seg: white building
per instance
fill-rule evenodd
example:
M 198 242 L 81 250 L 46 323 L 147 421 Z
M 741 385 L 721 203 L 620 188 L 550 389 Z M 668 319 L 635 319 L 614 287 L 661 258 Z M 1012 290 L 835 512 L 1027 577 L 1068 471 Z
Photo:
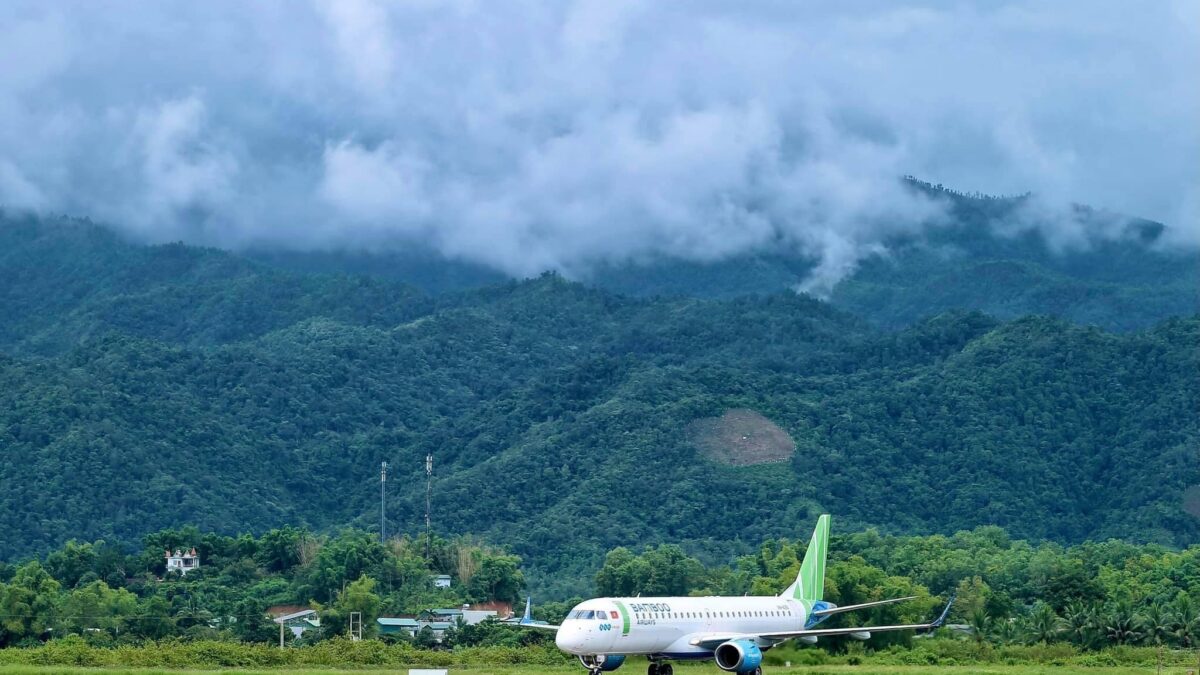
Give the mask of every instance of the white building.
M 173 554 L 170 550 L 165 550 L 166 568 L 166 572 L 177 571 L 183 575 L 192 570 L 197 569 L 200 565 L 200 561 L 195 547 L 186 552 L 181 549 L 176 549 Z

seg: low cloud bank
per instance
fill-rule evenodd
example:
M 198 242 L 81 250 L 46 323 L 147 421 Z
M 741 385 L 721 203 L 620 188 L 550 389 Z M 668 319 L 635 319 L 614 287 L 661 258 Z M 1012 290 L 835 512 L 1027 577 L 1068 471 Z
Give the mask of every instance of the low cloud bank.
M 1200 96 L 1192 79 L 1200 67 L 1200 11 L 1195 3 L 1041 2 L 903 3 L 861 1 L 820 9 L 773 1 L 679 4 L 609 0 L 551 3 L 330 0 L 310 3 L 110 3 L 63 8 L 40 2 L 12 2 L 0 10 L 0 205 L 92 216 L 154 241 L 178 239 L 230 247 L 375 248 L 418 243 L 519 276 L 553 268 L 575 276 L 598 264 L 667 256 L 700 261 L 786 247 L 821 261 L 804 288 L 823 293 L 889 236 L 945 221 L 940 205 L 903 187 L 896 177 L 907 174 L 990 193 L 1037 192 L 1044 210 L 1037 220 L 1050 239 L 1078 240 L 1077 221 L 1056 216 L 1072 200 L 1165 221 L 1176 245 L 1200 240 Z

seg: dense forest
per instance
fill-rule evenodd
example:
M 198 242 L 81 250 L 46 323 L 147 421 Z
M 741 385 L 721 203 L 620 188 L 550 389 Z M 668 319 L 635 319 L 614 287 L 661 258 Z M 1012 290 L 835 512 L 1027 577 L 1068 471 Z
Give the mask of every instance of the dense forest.
M 287 526 L 255 536 L 231 537 L 185 528 L 148 534 L 134 554 L 105 543 L 69 543 L 40 559 L 17 565 L 0 565 L 0 646 L 34 647 L 52 638 L 81 641 L 95 647 L 114 647 L 154 641 L 275 643 L 279 634 L 265 612 L 272 606 L 310 605 L 319 611 L 321 625 L 292 643 L 307 646 L 345 636 L 350 611 L 364 614 L 364 635 L 429 649 L 548 646 L 549 636 L 492 622 L 453 625 L 439 644 L 430 632 L 377 636 L 375 618 L 481 601 L 515 602 L 528 590 L 517 557 L 472 538 L 398 537 L 381 544 L 377 536 L 353 529 L 326 536 Z M 929 620 L 951 593 L 957 597 L 945 637 L 974 643 L 971 659 L 988 658 L 990 646 L 1063 644 L 1078 652 L 1128 644 L 1196 649 L 1200 643 L 1200 546 L 1182 551 L 1110 540 L 1067 547 L 1013 540 L 998 527 L 982 527 L 948 536 L 885 536 L 874 530 L 834 536 L 831 543 L 824 597 L 841 605 L 914 595 L 910 602 L 880 607 L 835 619 L 875 625 Z M 610 550 L 589 580 L 589 595 L 777 594 L 795 578 L 805 551 L 803 542 L 770 538 L 728 564 L 706 565 L 674 544 Z M 196 547 L 202 563 L 185 575 L 164 569 L 164 549 Z M 864 647 L 877 651 L 914 646 L 912 633 L 874 635 Z M 580 598 L 535 604 L 534 617 L 557 623 Z M 826 652 L 862 653 L 863 644 L 835 638 L 820 642 Z M 452 577 L 450 588 L 436 588 L 430 580 L 436 572 Z
M 378 275 L 300 271 L 225 252 L 182 245 L 138 246 L 88 222 L 7 215 L 0 226 L 0 479 L 0 558 L 15 564 L 73 539 L 127 545 L 152 531 L 188 524 L 219 533 L 262 532 L 290 523 L 317 532 L 379 528 L 379 462 L 392 464 L 387 503 L 389 530 L 414 535 L 422 530 L 425 501 L 424 457 L 434 454 L 433 527 L 445 538 L 474 533 L 523 557 L 529 587 L 559 599 L 586 591 L 607 550 L 671 542 L 710 567 L 725 563 L 769 538 L 798 536 L 819 512 L 833 512 L 845 532 L 875 526 L 888 533 L 948 533 L 993 523 L 1022 538 L 1070 543 L 1111 538 L 1170 546 L 1191 546 L 1200 537 L 1200 380 L 1197 375 L 1200 320 L 1171 299 L 1196 260 L 1165 269 L 1161 284 L 1147 271 L 1166 256 L 1136 237 L 1128 242 L 1126 276 L 1046 254 L 1023 263 L 1120 289 L 1140 311 L 1096 321 L 1127 333 L 1076 324 L 1079 295 L 1064 294 L 1059 313 L 1002 320 L 971 310 L 970 297 L 949 295 L 924 318 L 859 314 L 790 290 L 730 298 L 623 295 L 553 276 L 431 293 Z M 928 291 L 873 276 L 869 263 L 837 296 L 869 282 L 895 296 Z M 981 292 L 1000 302 L 1013 288 L 969 272 Z M 988 246 L 1018 257 L 1030 242 L 988 236 Z M 1029 306 L 1011 298 L 1003 306 L 1022 315 Z M 854 291 L 863 307 L 875 295 Z

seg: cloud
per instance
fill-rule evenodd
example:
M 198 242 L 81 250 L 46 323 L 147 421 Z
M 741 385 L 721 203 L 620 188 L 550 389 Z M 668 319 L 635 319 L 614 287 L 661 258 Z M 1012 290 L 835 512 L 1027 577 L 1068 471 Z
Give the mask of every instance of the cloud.
M 1150 3 L 1133 12 L 1122 2 L 987 0 L 971 3 L 857 1 L 818 8 L 768 0 L 741 3 L 590 0 L 560 3 L 321 0 L 308 5 L 269 0 L 259 3 L 112 3 L 61 10 L 52 4 L 16 1 L 0 10 L 0 202 L 101 218 L 155 240 L 179 238 L 221 246 L 372 247 L 417 242 L 518 275 L 553 268 L 581 276 L 598 263 L 670 256 L 700 261 L 780 247 L 813 255 L 820 263 L 804 288 L 822 293 L 891 235 L 942 221 L 940 208 L 899 188 L 895 177 L 910 174 L 963 189 L 1041 195 L 1038 223 L 1055 242 L 1093 236 L 1059 213 L 1072 200 L 1166 221 L 1179 244 L 1200 241 L 1200 96 L 1193 82 L 1200 53 L 1194 2 Z
M 39 210 L 47 207 L 47 200 L 44 194 L 22 174 L 20 170 L 10 161 L 0 158 L 0 204 L 6 204 L 18 209 Z
M 142 110 L 136 116 L 127 144 L 128 161 L 123 169 L 129 172 L 131 184 L 128 189 L 140 196 L 138 204 L 123 220 L 153 237 L 174 236 L 179 224 L 204 227 L 209 219 L 235 208 L 233 190 L 238 167 L 237 160 L 205 132 L 205 104 L 194 95 L 183 99 L 167 101 L 150 110 Z
M 431 168 L 423 159 L 396 150 L 386 142 L 372 151 L 348 141 L 326 146 L 323 158 L 323 175 L 318 195 L 339 213 L 356 222 L 370 223 L 388 220 L 397 228 L 411 228 L 419 234 L 421 224 L 435 216 L 431 206 L 425 197 L 424 178 Z

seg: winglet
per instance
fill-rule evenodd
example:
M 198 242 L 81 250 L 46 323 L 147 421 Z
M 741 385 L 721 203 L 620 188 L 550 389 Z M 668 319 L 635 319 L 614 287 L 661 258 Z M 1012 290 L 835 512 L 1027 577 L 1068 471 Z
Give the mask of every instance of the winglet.
M 531 611 L 531 597 L 527 595 L 527 600 L 523 617 L 522 616 L 521 623 L 524 624 L 532 622 Z
M 956 596 L 952 594 L 949 599 L 947 604 L 938 618 L 930 624 L 929 629 L 934 630 L 941 627 L 947 618 L 953 604 L 956 598 Z

